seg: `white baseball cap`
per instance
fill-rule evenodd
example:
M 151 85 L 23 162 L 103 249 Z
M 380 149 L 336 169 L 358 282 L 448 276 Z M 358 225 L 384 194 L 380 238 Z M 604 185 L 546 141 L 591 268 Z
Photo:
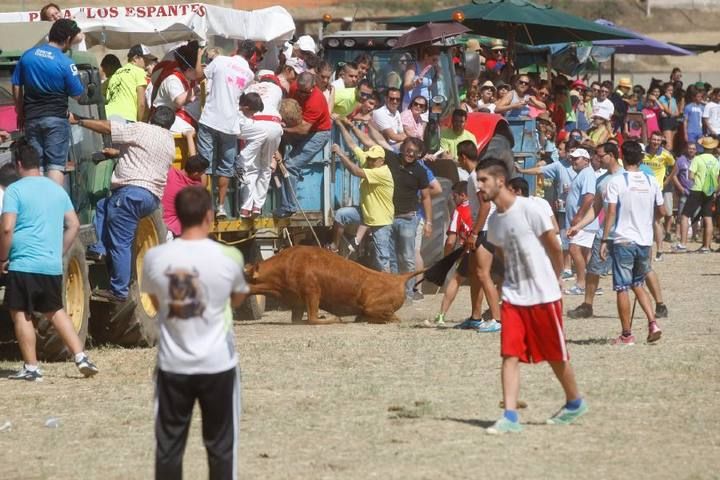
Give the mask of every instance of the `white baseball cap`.
M 306 69 L 304 61 L 298 58 L 293 57 L 286 59 L 285 66 L 292 68 L 298 75 L 306 71 Z
M 574 150 L 568 155 L 573 158 L 583 158 L 590 159 L 590 156 L 587 150 L 583 148 L 578 148 Z
M 316 44 L 313 38 L 309 35 L 301 35 L 298 39 L 295 45 L 299 50 L 308 52 L 317 53 L 317 49 Z

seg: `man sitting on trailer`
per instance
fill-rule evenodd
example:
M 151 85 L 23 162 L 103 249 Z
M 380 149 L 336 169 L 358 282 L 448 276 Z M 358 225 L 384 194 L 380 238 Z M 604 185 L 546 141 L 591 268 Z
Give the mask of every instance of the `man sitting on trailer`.
M 103 261 L 108 253 L 108 267 L 110 275 L 110 290 L 96 290 L 95 294 L 116 302 L 124 302 L 128 297 L 131 277 L 132 245 L 140 219 L 151 214 L 159 207 L 166 183 L 168 171 L 175 157 L 175 146 L 173 136 L 169 130 L 175 120 L 173 108 L 161 106 L 154 110 L 149 123 L 140 122 L 125 124 L 103 120 L 77 119 L 71 113 L 70 122 L 111 137 L 113 144 L 118 145 L 119 150 L 105 153 L 119 156 L 111 181 L 112 194 L 97 203 L 94 223 L 98 241 L 88 249 L 87 255 L 90 260 Z

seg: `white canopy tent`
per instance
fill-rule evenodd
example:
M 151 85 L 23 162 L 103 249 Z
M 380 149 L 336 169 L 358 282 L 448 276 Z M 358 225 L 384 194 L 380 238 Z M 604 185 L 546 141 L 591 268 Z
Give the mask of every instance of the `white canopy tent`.
M 75 19 L 84 32 L 87 46 L 101 45 L 108 49 L 122 50 L 139 43 L 150 46 L 161 45 L 194 39 L 208 41 L 213 35 L 231 39 L 249 39 L 279 44 L 291 39 L 295 31 L 295 25 L 292 17 L 286 9 L 280 6 L 276 6 L 250 11 L 244 11 L 198 3 L 189 4 L 145 6 L 77 7 L 63 10 L 64 17 Z M 22 12 L 0 13 L 0 23 L 19 22 L 40 22 L 38 11 Z

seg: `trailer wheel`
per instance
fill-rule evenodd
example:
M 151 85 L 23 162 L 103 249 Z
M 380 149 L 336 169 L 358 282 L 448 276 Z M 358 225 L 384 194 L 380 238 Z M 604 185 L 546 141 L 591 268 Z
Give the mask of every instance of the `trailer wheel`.
M 137 227 L 133 246 L 132 271 L 128 300 L 122 304 L 110 304 L 97 302 L 95 309 L 103 313 L 104 325 L 94 327 L 93 331 L 100 341 L 127 347 L 144 347 L 156 345 L 157 337 L 156 317 L 158 313 L 147 294 L 142 294 L 142 274 L 144 257 L 149 249 L 165 242 L 167 233 L 167 229 L 162 219 L 162 211 L 158 209 L 151 214 L 142 218 Z
M 84 247 L 80 241 L 76 240 L 63 258 L 63 282 L 64 308 L 71 320 L 74 329 L 80 338 L 81 343 L 84 347 L 87 336 L 90 310 L 89 306 L 90 288 L 87 263 L 85 259 Z M 36 334 L 37 340 L 36 349 L 39 357 L 46 361 L 62 361 L 67 359 L 70 353 L 52 325 L 43 315 L 35 314 L 37 322 Z

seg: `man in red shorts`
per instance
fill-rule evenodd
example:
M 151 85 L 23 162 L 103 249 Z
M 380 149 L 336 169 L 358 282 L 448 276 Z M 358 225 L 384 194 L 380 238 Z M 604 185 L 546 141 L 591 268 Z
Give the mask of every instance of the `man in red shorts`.
M 486 430 L 492 434 L 522 431 L 517 412 L 519 385 L 519 362 L 536 363 L 545 360 L 549 362 L 566 395 L 566 404 L 546 423 L 551 424 L 569 424 L 587 412 L 589 408 L 578 392 L 573 370 L 570 365 L 563 328 L 560 283 L 562 268 L 562 252 L 550 219 L 535 202 L 523 197 L 518 197 L 505 185 L 510 176 L 503 160 L 491 158 L 481 162 L 476 171 L 479 191 L 484 201 L 493 201 L 498 209 L 489 219 L 487 240 L 496 246 L 496 254 L 504 260 L 505 271 L 501 317 L 503 326 L 501 335 L 502 381 L 505 410 L 503 416 Z

